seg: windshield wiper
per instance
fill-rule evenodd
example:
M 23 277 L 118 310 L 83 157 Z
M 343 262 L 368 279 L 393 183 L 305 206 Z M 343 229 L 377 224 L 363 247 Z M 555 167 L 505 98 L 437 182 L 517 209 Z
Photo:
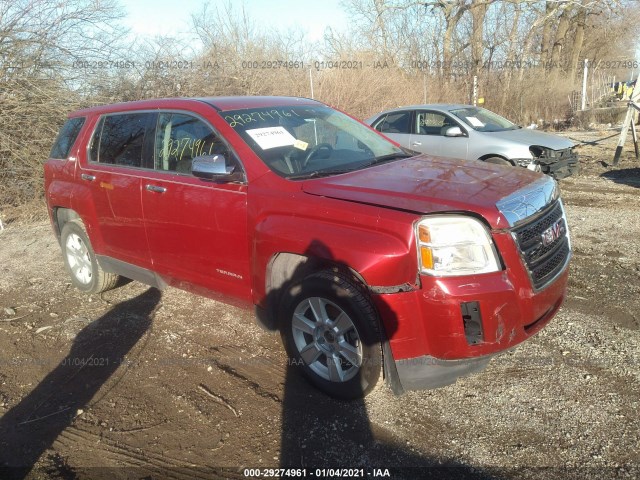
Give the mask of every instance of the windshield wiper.
M 359 165 L 359 168 L 363 168 L 393 160 L 401 158 L 409 158 L 415 156 L 408 153 L 398 153 L 394 154 L 383 155 L 375 158 L 369 162 Z
M 353 169 L 330 169 L 316 170 L 286 177 L 287 179 L 294 180 L 304 179 L 317 178 L 345 173 L 353 171 Z
M 381 163 L 399 158 L 407 158 L 415 156 L 407 153 L 398 153 L 396 154 L 392 154 L 376 157 L 371 161 L 356 165 L 352 168 L 345 168 L 327 169 L 317 170 L 290 176 L 286 177 L 291 180 L 316 178 L 352 172 L 364 168 Z

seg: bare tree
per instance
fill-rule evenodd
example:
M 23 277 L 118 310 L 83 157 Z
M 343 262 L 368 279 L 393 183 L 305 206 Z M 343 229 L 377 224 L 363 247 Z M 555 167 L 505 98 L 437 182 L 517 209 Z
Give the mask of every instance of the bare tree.
M 494 2 L 490 0 L 475 2 L 470 10 L 472 20 L 471 49 L 472 75 L 479 75 L 483 63 L 484 49 L 484 45 L 483 36 L 485 19 L 489 5 Z
M 0 2 L 0 120 L 0 181 L 3 185 L 0 202 L 21 202 L 37 197 L 41 191 L 41 161 L 45 158 L 60 125 L 67 111 L 82 103 L 81 91 L 87 67 L 91 67 L 94 62 L 116 60 L 109 52 L 115 52 L 116 40 L 123 32 L 115 26 L 122 13 L 114 1 L 71 0 L 64 2 L 53 0 L 18 0 Z
M 473 75 L 478 75 L 487 106 L 521 123 L 564 117 L 567 107 L 567 94 L 576 88 L 583 59 L 592 61 L 597 76 L 628 76 L 629 68 L 613 68 L 611 60 L 630 60 L 634 55 L 640 17 L 637 0 L 344 0 L 353 28 L 339 33 L 328 28 L 323 43 L 308 43 L 303 31 L 265 29 L 240 2 L 207 4 L 193 15 L 192 42 L 180 36 L 163 36 L 122 45 L 124 31 L 119 22 L 122 15 L 115 0 L 14 0 L 0 0 L 0 203 L 19 203 L 41 195 L 41 160 L 45 158 L 66 112 L 85 105 L 164 96 L 248 95 L 277 94 L 310 96 L 310 74 L 317 98 L 365 118 L 384 108 L 423 102 L 467 102 Z M 315 60 L 355 60 L 355 69 L 316 68 Z M 167 66 L 167 60 L 179 61 L 183 64 Z M 119 69 L 118 61 L 131 62 Z

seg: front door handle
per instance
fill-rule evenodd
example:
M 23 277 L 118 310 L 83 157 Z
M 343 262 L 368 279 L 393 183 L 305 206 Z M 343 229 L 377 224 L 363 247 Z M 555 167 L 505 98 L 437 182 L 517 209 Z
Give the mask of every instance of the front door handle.
M 87 174 L 82 173 L 84 174 L 81 174 L 81 178 L 84 180 L 91 181 L 93 181 L 97 178 L 93 175 Z
M 410 144 L 413 146 L 421 146 L 421 142 L 415 141 Z
M 165 187 L 149 184 L 146 185 L 146 190 L 159 193 L 163 193 L 166 192 L 167 189 Z

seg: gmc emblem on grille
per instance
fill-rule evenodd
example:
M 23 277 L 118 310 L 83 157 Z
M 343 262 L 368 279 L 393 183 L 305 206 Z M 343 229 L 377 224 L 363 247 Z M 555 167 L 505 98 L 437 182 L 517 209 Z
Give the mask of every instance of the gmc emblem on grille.
M 558 239 L 564 235 L 565 231 L 564 221 L 561 217 L 552 225 L 541 234 L 543 246 L 547 246 L 553 243 Z

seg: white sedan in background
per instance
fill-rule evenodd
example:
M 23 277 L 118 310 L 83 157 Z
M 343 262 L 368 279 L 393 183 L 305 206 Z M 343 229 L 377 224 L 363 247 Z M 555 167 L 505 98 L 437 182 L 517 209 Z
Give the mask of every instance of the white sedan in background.
M 451 104 L 428 104 L 404 107 L 385 111 L 366 119 L 366 123 L 407 149 L 438 156 L 483 161 L 490 163 L 525 167 L 532 170 L 541 171 L 558 179 L 570 176 L 579 171 L 579 159 L 574 150 L 575 144 L 569 140 L 556 135 L 523 128 L 486 109 L 469 105 Z

